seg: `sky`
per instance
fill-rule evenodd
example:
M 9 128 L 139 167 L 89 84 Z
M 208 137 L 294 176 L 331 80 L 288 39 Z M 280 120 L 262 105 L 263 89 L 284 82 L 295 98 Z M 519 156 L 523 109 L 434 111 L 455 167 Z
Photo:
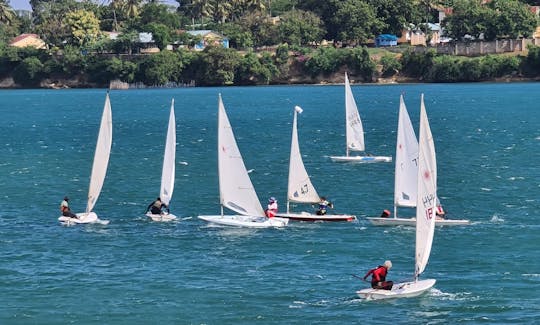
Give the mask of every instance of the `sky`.
M 13 9 L 18 10 L 18 9 L 31 10 L 31 7 L 29 3 L 29 0 L 10 0 L 9 2 Z

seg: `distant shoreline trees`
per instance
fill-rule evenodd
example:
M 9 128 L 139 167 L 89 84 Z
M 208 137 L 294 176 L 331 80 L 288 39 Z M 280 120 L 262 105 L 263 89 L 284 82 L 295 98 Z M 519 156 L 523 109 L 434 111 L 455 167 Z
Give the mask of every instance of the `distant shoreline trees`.
M 367 41 L 382 33 L 400 34 L 403 27 L 410 24 L 421 28 L 429 21 L 437 21 L 438 8 L 451 6 L 453 11 L 442 23 L 448 36 L 456 40 L 515 38 L 531 36 L 538 24 L 537 19 L 527 6 L 527 1 L 511 0 L 494 0 L 482 5 L 476 0 L 437 1 L 433 0 L 271 0 L 176 0 L 179 6 L 175 8 L 154 1 L 128 0 L 112 0 L 107 6 L 88 1 L 64 0 L 31 0 L 32 17 L 18 17 L 5 0 L 0 0 L 0 79 L 11 78 L 20 87 L 44 87 L 58 79 L 72 87 L 104 87 L 113 79 L 151 85 L 171 82 L 182 83 L 194 81 L 198 85 L 242 85 L 302 83 L 314 82 L 346 70 L 364 82 L 373 82 L 380 78 L 400 76 L 428 82 L 484 81 L 505 76 L 520 76 L 535 77 L 540 75 L 539 49 L 531 46 L 527 57 L 492 55 L 476 58 L 467 58 L 407 51 L 402 55 L 366 48 Z M 188 49 L 201 39 L 184 32 L 193 29 L 210 29 L 227 36 L 233 49 L 211 46 L 199 52 Z M 8 46 L 9 40 L 21 33 L 37 33 L 49 46 L 48 50 L 19 49 Z M 138 37 L 140 32 L 151 33 L 160 53 L 137 55 L 141 47 Z M 331 40 L 334 46 L 321 46 L 324 39 Z M 174 45 L 175 50 L 166 50 L 168 45 Z

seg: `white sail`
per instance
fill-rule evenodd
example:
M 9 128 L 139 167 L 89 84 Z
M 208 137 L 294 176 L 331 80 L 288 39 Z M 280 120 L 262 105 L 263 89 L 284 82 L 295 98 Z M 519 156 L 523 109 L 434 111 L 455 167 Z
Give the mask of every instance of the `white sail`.
M 102 116 L 98 138 L 96 146 L 91 175 L 88 195 L 88 199 L 86 213 L 90 213 L 92 210 L 100 194 L 105 179 L 112 143 L 112 115 L 109 94 L 107 93 Z
M 402 96 L 401 94 L 400 101 L 396 146 L 395 167 L 394 217 L 397 217 L 397 207 L 416 207 L 417 193 L 418 150 L 418 142 Z
M 243 215 L 258 216 L 264 216 L 264 212 L 248 174 L 238 147 L 227 115 L 220 94 L 218 109 L 218 166 L 220 195 L 221 205 Z
M 175 177 L 175 162 L 176 140 L 176 128 L 174 108 L 174 98 L 171 104 L 170 112 L 167 135 L 164 154 L 164 158 L 163 162 L 161 184 L 160 195 L 161 201 L 168 206 L 173 194 Z
M 345 75 L 345 102 L 346 126 L 347 156 L 349 156 L 349 151 L 365 151 L 364 133 L 362 124 L 356 103 L 350 86 L 348 77 L 346 72 Z
M 437 193 L 437 169 L 434 143 L 427 116 L 425 109 L 423 93 L 421 99 L 420 123 L 419 150 L 418 189 L 416 216 L 416 246 L 415 259 L 416 263 L 415 272 L 416 279 L 424 270 L 428 262 L 431 250 L 434 233 Z
M 320 201 L 320 198 L 311 182 L 303 163 L 299 147 L 297 129 L 297 114 L 302 112 L 302 110 L 298 105 L 295 108 L 293 120 L 292 133 L 291 147 L 289 168 L 288 189 L 288 200 L 293 202 L 308 203 L 315 203 Z

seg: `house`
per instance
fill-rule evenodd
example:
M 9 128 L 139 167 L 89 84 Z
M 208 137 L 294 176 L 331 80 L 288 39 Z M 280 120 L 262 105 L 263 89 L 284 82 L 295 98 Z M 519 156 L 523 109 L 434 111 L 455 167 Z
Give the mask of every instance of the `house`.
M 38 49 L 46 49 L 47 47 L 44 41 L 40 39 L 38 35 L 36 34 L 21 34 L 13 39 L 9 44 L 10 46 L 19 47 L 17 48 L 32 47 Z
M 155 42 L 153 39 L 153 37 L 152 33 L 148 32 L 140 32 L 138 35 L 138 41 L 140 45 L 140 53 L 144 54 L 155 53 L 159 53 L 160 51 L 158 47 L 156 47 Z
M 193 36 L 197 37 L 201 37 L 201 40 L 195 44 L 194 49 L 197 50 L 203 50 L 206 46 L 211 45 L 220 45 L 225 48 L 229 48 L 229 39 L 222 35 L 218 33 L 214 32 L 210 30 L 193 30 L 191 31 L 187 31 L 187 33 Z
M 397 44 L 397 36 L 389 34 L 382 34 L 378 36 L 377 36 L 375 40 L 375 46 L 377 47 L 390 46 L 396 46 Z
M 426 38 L 425 33 L 422 26 L 418 28 L 411 25 L 408 29 L 403 32 L 400 42 L 408 42 L 411 46 L 421 45 L 426 46 Z M 428 23 L 429 33 L 429 45 L 433 46 L 443 42 L 448 42 L 449 40 L 441 36 L 443 32 L 439 23 Z

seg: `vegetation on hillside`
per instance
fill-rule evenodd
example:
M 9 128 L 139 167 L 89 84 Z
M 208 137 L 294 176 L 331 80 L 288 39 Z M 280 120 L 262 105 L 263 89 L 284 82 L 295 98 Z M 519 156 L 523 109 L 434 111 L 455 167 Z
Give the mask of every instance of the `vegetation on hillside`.
M 374 55 L 369 42 L 377 35 L 385 33 L 400 35 L 404 25 L 426 30 L 426 22 L 438 21 L 438 8 L 453 7 L 453 12 L 442 23 L 447 35 L 455 40 L 493 39 L 530 37 L 539 22 L 526 5 L 537 1 L 495 0 L 483 5 L 480 0 L 392 0 L 177 0 L 178 7 L 167 6 L 154 0 L 113 0 L 104 6 L 88 0 L 31 0 L 32 16 L 17 16 L 6 0 L 0 0 L 0 79 L 11 77 L 21 87 L 39 87 L 59 81 L 70 86 L 90 87 L 107 85 L 110 80 L 118 79 L 127 82 L 139 82 L 149 85 L 160 85 L 172 82 L 180 83 L 194 81 L 198 85 L 244 85 L 318 82 L 347 69 L 356 80 L 372 82 L 380 78 L 398 76 L 433 82 L 481 81 L 508 76 L 540 76 L 540 51 L 537 46 L 530 48 L 527 57 L 496 55 L 468 58 L 439 55 L 430 50 L 419 53 L 409 49 L 400 54 L 383 51 Z M 231 47 L 210 46 L 199 52 L 190 50 L 201 39 L 184 31 L 194 29 L 207 29 L 216 31 L 228 37 Z M 37 33 L 48 45 L 48 50 L 20 49 L 8 46 L 9 40 L 22 33 Z M 138 39 L 139 32 L 152 33 L 155 44 L 161 51 L 154 54 L 139 54 L 144 46 Z M 109 36 L 114 31 L 118 36 L 114 39 Z M 324 40 L 330 40 L 329 45 L 323 46 Z M 166 50 L 169 45 L 174 45 L 174 50 Z

